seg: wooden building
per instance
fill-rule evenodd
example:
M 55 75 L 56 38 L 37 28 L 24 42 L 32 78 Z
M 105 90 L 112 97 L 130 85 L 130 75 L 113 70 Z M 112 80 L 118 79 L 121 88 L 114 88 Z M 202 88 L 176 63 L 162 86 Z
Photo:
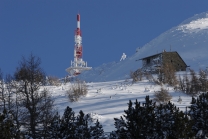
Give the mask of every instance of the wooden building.
M 184 61 L 181 57 L 176 51 L 172 52 L 168 52 L 164 51 L 165 52 L 160 53 L 150 56 L 140 59 L 141 61 L 142 59 L 142 68 L 140 68 L 144 71 L 152 71 L 150 72 L 158 71 L 158 69 L 160 69 L 162 65 L 168 63 L 168 64 L 172 64 L 176 71 L 186 71 L 187 66 L 188 67 Z

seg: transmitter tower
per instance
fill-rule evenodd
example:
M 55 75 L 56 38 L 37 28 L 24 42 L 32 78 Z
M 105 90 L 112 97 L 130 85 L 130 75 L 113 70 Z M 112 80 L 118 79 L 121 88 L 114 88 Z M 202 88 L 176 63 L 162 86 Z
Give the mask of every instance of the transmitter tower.
M 71 66 L 65 70 L 71 75 L 74 76 L 80 75 L 79 74 L 83 71 L 92 69 L 92 67 L 87 67 L 87 62 L 83 61 L 83 57 L 82 59 L 83 54 L 82 39 L 82 35 L 80 27 L 80 14 L 77 14 L 77 27 L 75 31 L 75 38 L 74 55 L 74 59 L 75 60 L 71 61 Z

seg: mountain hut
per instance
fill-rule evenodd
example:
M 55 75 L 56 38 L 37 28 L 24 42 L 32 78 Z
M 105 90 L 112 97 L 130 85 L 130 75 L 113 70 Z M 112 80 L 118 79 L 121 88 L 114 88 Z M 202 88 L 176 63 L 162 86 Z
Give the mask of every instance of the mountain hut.
M 179 52 L 173 51 L 175 52 L 170 52 L 162 51 L 164 52 L 160 53 L 150 56 L 139 59 L 140 60 L 142 60 L 142 68 L 140 68 L 144 71 L 148 71 L 155 72 L 159 70 L 157 69 L 160 69 L 162 65 L 168 63 L 168 64 L 172 64 L 176 71 L 186 71 L 186 68 L 189 67 L 184 61 L 178 53 Z

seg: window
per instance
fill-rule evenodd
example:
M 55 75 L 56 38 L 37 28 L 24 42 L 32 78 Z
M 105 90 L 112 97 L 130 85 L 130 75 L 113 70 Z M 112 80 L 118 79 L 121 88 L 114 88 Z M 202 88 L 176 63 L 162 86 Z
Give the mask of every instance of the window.
M 150 62 L 150 58 L 147 58 L 147 61 L 146 61 L 148 65 Z

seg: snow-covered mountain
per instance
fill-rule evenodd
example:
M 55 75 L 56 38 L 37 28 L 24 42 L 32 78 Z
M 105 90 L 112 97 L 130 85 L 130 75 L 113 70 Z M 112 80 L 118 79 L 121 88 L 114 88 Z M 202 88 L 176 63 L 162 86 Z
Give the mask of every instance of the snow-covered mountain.
M 205 12 L 194 16 L 184 21 L 180 24 L 163 33 L 142 47 L 135 49 L 138 51 L 132 56 L 127 58 L 123 61 L 117 62 L 113 62 L 102 65 L 94 68 L 90 71 L 85 72 L 79 77 L 87 81 L 105 81 L 118 80 L 128 78 L 130 71 L 134 71 L 139 68 L 140 68 L 142 63 L 139 59 L 155 54 L 162 52 L 163 50 L 170 51 L 177 51 L 186 63 L 191 68 L 195 70 L 208 68 L 208 12 Z

